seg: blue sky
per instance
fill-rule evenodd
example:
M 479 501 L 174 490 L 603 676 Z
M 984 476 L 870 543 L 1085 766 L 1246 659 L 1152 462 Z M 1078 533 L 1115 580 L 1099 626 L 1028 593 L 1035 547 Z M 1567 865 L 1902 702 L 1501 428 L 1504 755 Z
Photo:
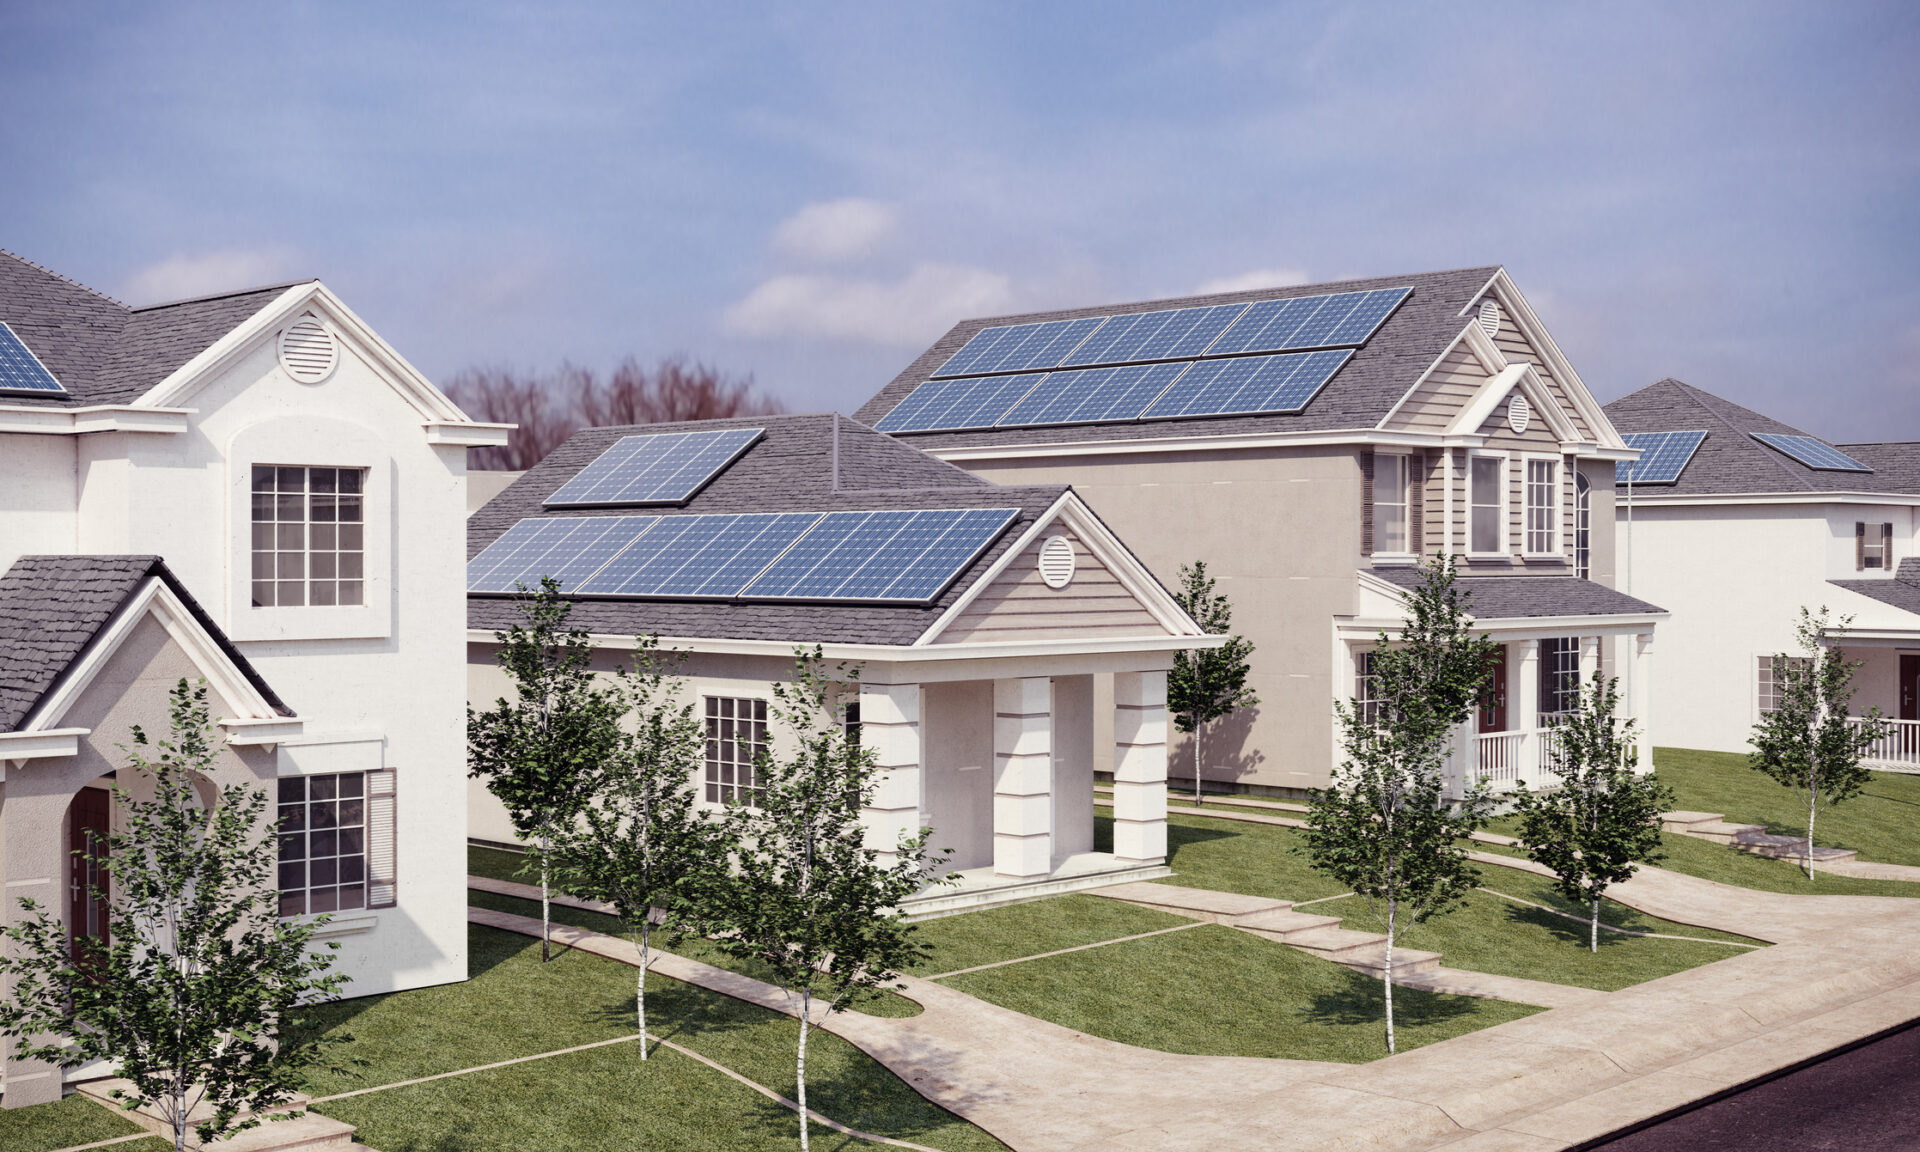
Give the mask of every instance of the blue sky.
M 442 379 L 468 364 L 595 364 L 682 352 L 755 377 L 796 410 L 852 409 L 962 316 L 1173 295 L 1200 289 L 1504 263 L 1602 400 L 1671 374 L 1834 439 L 1920 438 L 1920 7 L 1910 4 L 988 4 L 703 6 L 435 4 L 89 5 L 13 0 L 0 9 L 0 132 L 10 176 L 0 183 L 0 245 L 135 303 L 318 274 L 428 375 Z

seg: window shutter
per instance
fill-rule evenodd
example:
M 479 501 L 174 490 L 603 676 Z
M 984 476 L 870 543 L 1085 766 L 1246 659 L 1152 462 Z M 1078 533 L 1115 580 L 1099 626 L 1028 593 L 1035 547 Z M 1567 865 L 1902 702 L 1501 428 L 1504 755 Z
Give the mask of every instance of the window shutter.
M 1427 474 L 1427 461 L 1424 452 L 1414 452 L 1409 457 L 1408 477 L 1409 491 L 1407 496 L 1408 508 L 1408 551 L 1416 555 L 1424 552 L 1425 491 Z
M 368 908 L 393 907 L 396 902 L 396 822 L 395 771 L 390 769 L 367 772 L 367 836 Z
M 1881 569 L 1886 570 L 1894 570 L 1895 564 L 1892 549 L 1892 542 L 1893 524 L 1884 522 L 1880 526 L 1881 556 Z
M 1364 449 L 1359 453 L 1362 487 L 1363 512 L 1362 519 L 1362 554 L 1371 555 L 1374 550 L 1374 490 L 1374 452 L 1370 449 Z
M 1862 522 L 1856 522 L 1856 570 L 1863 570 L 1865 566 L 1865 540 L 1866 524 Z

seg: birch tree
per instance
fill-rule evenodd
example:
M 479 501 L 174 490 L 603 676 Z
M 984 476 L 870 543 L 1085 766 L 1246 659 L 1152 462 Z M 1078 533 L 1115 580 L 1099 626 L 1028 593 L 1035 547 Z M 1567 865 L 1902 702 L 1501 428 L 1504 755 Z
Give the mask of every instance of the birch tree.
M 330 917 L 280 920 L 276 876 L 278 850 L 264 789 L 237 784 L 223 786 L 212 809 L 203 808 L 192 779 L 210 774 L 217 752 L 203 684 L 192 688 L 184 678 L 170 691 L 170 738 L 155 742 L 136 725 L 122 778 L 150 778 L 152 798 L 139 800 L 123 782 L 111 787 L 122 829 L 89 846 L 89 855 L 103 855 L 106 880 L 92 895 L 107 911 L 107 938 L 70 934 L 58 915 L 27 897 L 19 901 L 29 918 L 6 930 L 11 954 L 0 957 L 0 975 L 15 978 L 12 997 L 0 1005 L 0 1033 L 16 1038 L 15 1055 L 68 1068 L 110 1059 L 133 1087 L 120 1095 L 123 1108 L 154 1107 L 170 1127 L 176 1151 L 185 1150 L 190 1130 L 203 1144 L 259 1126 L 261 1113 L 291 1101 L 309 1069 L 324 1062 L 324 1046 L 347 1038 L 321 1039 L 303 1016 L 303 1008 L 334 996 L 347 977 L 329 972 L 335 941 L 314 952 L 313 935 Z M 204 1103 L 211 1112 L 197 1124 L 189 1118 Z
M 1442 556 L 1424 570 L 1421 584 L 1407 594 L 1407 619 L 1397 638 L 1382 631 L 1371 660 L 1371 700 L 1335 701 L 1344 759 L 1334 770 L 1330 788 L 1311 790 L 1301 850 L 1313 866 L 1359 894 L 1386 926 L 1383 978 L 1387 1051 L 1396 1052 L 1392 982 L 1394 948 L 1403 929 L 1457 907 L 1479 879 L 1458 842 L 1480 827 L 1490 804 L 1483 784 L 1474 784 L 1457 804 L 1446 799 L 1446 763 L 1455 728 L 1466 721 L 1482 691 L 1494 646 L 1486 637 L 1473 634 L 1451 560 Z
M 543 963 L 550 959 L 551 839 L 556 829 L 572 823 L 599 786 L 599 779 L 620 738 L 618 698 L 591 671 L 592 646 L 585 631 L 567 628 L 571 607 L 554 578 L 544 577 L 538 590 L 521 594 L 519 605 L 525 621 L 495 634 L 499 647 L 496 658 L 514 685 L 516 700 L 501 698 L 485 713 L 467 712 L 470 775 L 482 778 L 507 811 L 519 836 L 532 841 L 533 863 L 537 866 L 541 890 Z
M 1222 646 L 1204 651 L 1177 651 L 1168 678 L 1168 707 L 1178 730 L 1192 734 L 1195 804 L 1202 804 L 1202 743 L 1206 725 L 1224 718 L 1237 709 L 1258 706 L 1258 698 L 1246 684 L 1254 645 L 1236 634 Z M 1180 568 L 1180 587 L 1174 598 L 1208 634 L 1224 634 L 1230 629 L 1232 610 L 1228 598 L 1216 591 L 1214 578 L 1208 577 L 1204 561 Z
M 1674 805 L 1674 794 L 1651 774 L 1636 774 L 1635 720 L 1618 717 L 1617 681 L 1609 677 L 1583 689 L 1576 709 L 1551 729 L 1559 786 L 1536 794 L 1522 780 L 1513 797 L 1519 817 L 1519 838 L 1531 859 L 1553 871 L 1560 895 L 1590 910 L 1590 951 L 1597 952 L 1600 901 L 1609 887 L 1632 877 L 1638 862 L 1661 860 L 1661 813 Z
M 1887 727 L 1877 706 L 1853 723 L 1848 708 L 1855 690 L 1851 678 L 1860 664 L 1846 660 L 1844 649 L 1830 642 L 1827 608 L 1811 613 L 1803 606 L 1795 632 L 1803 655 L 1795 658 L 1780 653 L 1771 659 L 1777 704 L 1754 725 L 1748 764 L 1781 784 L 1804 794 L 1808 808 L 1805 865 L 1810 882 L 1815 877 L 1814 824 L 1820 805 L 1835 806 L 1857 795 L 1872 777 L 1862 761 L 1873 743 L 1885 735 Z M 1834 626 L 1844 628 L 1852 619 L 1844 616 Z

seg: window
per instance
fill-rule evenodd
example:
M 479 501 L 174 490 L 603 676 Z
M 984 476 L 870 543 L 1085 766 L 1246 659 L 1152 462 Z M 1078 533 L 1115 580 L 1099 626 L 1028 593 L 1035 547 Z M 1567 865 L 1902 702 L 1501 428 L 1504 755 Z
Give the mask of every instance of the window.
M 1377 694 L 1377 681 L 1372 668 L 1374 651 L 1361 651 L 1355 655 L 1356 674 L 1353 695 L 1353 706 L 1361 718 L 1368 724 L 1375 725 L 1379 724 L 1381 703 Z
M 1531 459 L 1526 461 L 1525 512 L 1525 551 L 1530 554 L 1548 554 L 1558 551 L 1558 461 Z
M 1782 658 L 1769 655 L 1757 656 L 1757 700 L 1759 713 L 1770 713 L 1778 707 L 1784 685 L 1775 674 L 1775 662 L 1784 664 L 1784 671 L 1789 674 L 1807 667 L 1810 663 L 1810 657 L 1788 657 Z
M 1497 457 L 1472 457 L 1470 464 L 1470 551 L 1474 553 L 1497 553 L 1502 551 L 1502 525 L 1504 469 L 1504 459 Z
M 1378 452 L 1374 458 L 1373 492 L 1374 496 L 1374 552 L 1388 554 L 1403 554 L 1411 551 L 1409 531 L 1409 457 Z
M 1576 509 L 1574 551 L 1575 575 L 1580 579 L 1590 579 L 1591 565 L 1591 485 L 1584 474 L 1576 472 L 1575 478 L 1576 494 Z
M 252 606 L 358 606 L 364 603 L 364 469 L 258 465 L 252 468 Z
M 756 803 L 759 787 L 754 766 L 767 747 L 767 703 L 764 699 L 707 697 L 705 701 L 707 738 L 705 764 L 705 800 L 716 803 Z
M 347 773 L 286 777 L 278 781 L 279 877 L 280 915 L 287 916 L 367 908 L 367 824 L 366 773 Z
M 1884 570 L 1893 568 L 1892 543 L 1892 523 L 1875 524 L 1856 522 L 1856 570 Z
M 861 711 L 860 703 L 856 700 L 843 705 L 843 735 L 847 745 L 855 747 L 859 746 L 862 736 Z
M 1539 653 L 1539 710 L 1543 717 L 1573 712 L 1578 709 L 1580 682 L 1580 645 L 1577 636 L 1541 639 Z

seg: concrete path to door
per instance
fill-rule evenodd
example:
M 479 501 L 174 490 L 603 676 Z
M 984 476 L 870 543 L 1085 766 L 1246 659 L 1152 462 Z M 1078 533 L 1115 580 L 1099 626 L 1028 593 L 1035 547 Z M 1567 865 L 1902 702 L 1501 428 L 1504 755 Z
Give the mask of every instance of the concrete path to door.
M 905 993 L 925 1010 L 911 1019 L 839 1013 L 821 1024 L 861 1048 L 929 1098 L 1021 1150 L 1335 1150 L 1448 1148 L 1452 1152 L 1547 1152 L 1579 1144 L 1920 1016 L 1920 899 L 1766 894 L 1648 868 L 1616 891 L 1620 901 L 1659 917 L 1778 942 L 1772 946 L 1615 992 L 1588 1004 L 1563 1007 L 1363 1065 L 1170 1054 L 1106 1041 L 1000 1008 L 938 984 L 907 978 Z M 663 955 L 656 972 L 791 1014 L 779 990 L 724 970 Z M 629 942 L 570 928 L 556 928 L 557 938 L 625 963 L 637 962 Z M 537 935 L 537 920 L 470 908 L 472 922 Z M 1533 871 L 1529 861 L 1476 853 L 1481 863 Z

